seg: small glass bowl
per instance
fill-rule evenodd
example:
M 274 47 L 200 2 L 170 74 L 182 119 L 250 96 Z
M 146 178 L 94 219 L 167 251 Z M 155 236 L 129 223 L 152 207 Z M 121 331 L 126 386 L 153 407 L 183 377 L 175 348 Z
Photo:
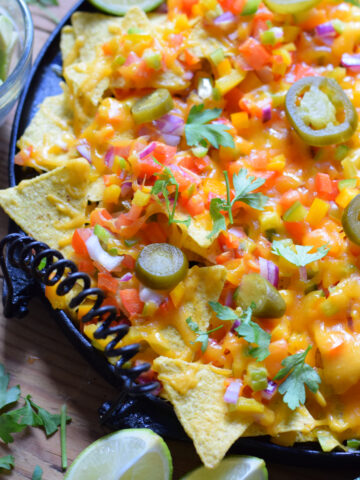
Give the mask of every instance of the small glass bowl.
M 28 77 L 31 69 L 33 42 L 34 31 L 33 24 L 30 12 L 24 0 L 0 0 L 0 14 L 4 14 L 12 20 L 14 27 L 18 34 L 18 39 L 12 56 L 9 74 L 4 83 L 0 85 L 0 125 L 3 123 L 6 117 L 11 110 L 17 100 Z

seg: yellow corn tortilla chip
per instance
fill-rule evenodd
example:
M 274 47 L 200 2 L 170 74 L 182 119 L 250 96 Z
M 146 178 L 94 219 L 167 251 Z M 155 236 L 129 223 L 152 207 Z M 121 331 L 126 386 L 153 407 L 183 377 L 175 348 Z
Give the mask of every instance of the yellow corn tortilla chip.
M 207 31 L 202 27 L 202 22 L 197 22 L 192 28 L 188 40 L 188 48 L 191 52 L 191 53 L 200 58 L 209 57 L 211 53 L 220 48 L 227 49 L 224 45 L 213 37 L 209 35 Z
M 287 405 L 283 401 L 281 396 L 277 395 L 269 405 L 269 408 L 275 412 L 275 420 L 273 425 L 269 426 L 267 431 L 272 437 L 284 433 L 293 432 L 309 433 L 324 422 L 318 421 L 312 416 L 307 408 L 303 405 L 300 406 L 293 411 L 289 409 Z
M 72 115 L 68 107 L 63 94 L 46 98 L 42 104 L 21 138 L 18 142 L 19 149 L 25 149 L 31 146 L 33 150 L 31 158 L 31 166 L 37 170 L 44 171 L 53 169 L 65 164 L 72 157 L 79 156 L 75 152 L 71 152 L 70 145 L 74 139 L 74 133 L 72 127 Z
M 90 169 L 88 162 L 83 159 L 77 159 L 69 162 L 64 166 L 29 180 L 25 180 L 15 187 L 0 191 L 0 205 L 5 211 L 26 233 L 56 249 L 61 249 L 68 238 L 72 236 L 73 232 L 84 224 L 85 216 L 87 180 Z
M 219 369 L 212 366 L 170 359 L 166 357 L 159 357 L 153 361 L 153 367 L 158 373 L 167 397 L 171 402 L 182 425 L 187 433 L 193 441 L 196 449 L 203 463 L 209 468 L 216 467 L 232 444 L 241 436 L 252 421 L 247 418 L 239 417 L 229 419 L 227 404 L 223 401 L 224 389 L 224 379 L 232 373 L 228 370 Z
M 76 56 L 75 45 L 76 41 L 76 37 L 73 26 L 67 25 L 62 29 L 60 43 L 60 48 L 62 56 L 63 65 L 65 66 L 70 63 L 74 62 L 73 56 Z
M 209 301 L 218 301 L 225 282 L 226 270 L 223 266 L 217 265 L 216 266 L 204 267 L 193 266 L 189 271 L 187 276 L 184 280 L 184 295 L 180 304 L 175 310 L 166 315 L 158 313 L 154 315 L 153 319 L 156 323 L 172 325 L 180 334 L 184 342 L 192 351 L 198 349 L 200 344 L 193 344 L 196 336 L 186 323 L 186 319 L 190 317 L 196 322 L 201 330 L 207 330 L 213 314 L 212 310 L 208 304 Z

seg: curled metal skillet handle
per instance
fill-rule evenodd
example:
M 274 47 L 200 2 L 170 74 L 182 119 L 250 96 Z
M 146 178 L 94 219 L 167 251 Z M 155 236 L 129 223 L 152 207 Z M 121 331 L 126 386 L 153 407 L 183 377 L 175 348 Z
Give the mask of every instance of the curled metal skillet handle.
M 52 286 L 58 283 L 56 294 L 62 296 L 67 294 L 76 286 L 82 285 L 82 290 L 73 297 L 69 304 L 69 308 L 77 308 L 88 296 L 95 300 L 94 305 L 90 310 L 81 320 L 84 324 L 95 320 L 102 322 L 95 332 L 94 337 L 98 339 L 105 339 L 111 336 L 115 337 L 107 344 L 104 353 L 107 358 L 119 357 L 114 367 L 115 376 L 120 379 L 123 386 L 119 398 L 101 415 L 101 421 L 105 423 L 112 413 L 127 396 L 137 396 L 147 394 L 159 387 L 159 382 L 153 382 L 141 385 L 136 383 L 136 379 L 143 373 L 150 369 L 150 363 L 145 363 L 129 368 L 124 368 L 124 364 L 137 354 L 140 348 L 139 343 L 116 348 L 117 343 L 128 333 L 129 327 L 125 318 L 118 318 L 115 306 L 102 305 L 106 295 L 100 288 L 91 288 L 91 280 L 87 274 L 79 272 L 75 263 L 64 258 L 59 251 L 50 248 L 45 244 L 21 233 L 14 233 L 6 236 L 0 243 L 0 265 L 4 275 L 7 290 L 3 298 L 5 317 L 16 316 L 20 317 L 26 315 L 29 301 L 36 291 L 37 283 Z M 116 325 L 110 326 L 116 320 Z

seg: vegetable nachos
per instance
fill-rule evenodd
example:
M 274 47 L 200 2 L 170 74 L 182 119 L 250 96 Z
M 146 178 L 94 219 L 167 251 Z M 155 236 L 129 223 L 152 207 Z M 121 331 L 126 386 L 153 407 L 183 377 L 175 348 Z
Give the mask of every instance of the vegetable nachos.
M 269 435 L 276 444 L 292 445 L 296 442 L 319 441 L 324 451 L 353 448 L 360 440 L 360 416 L 357 403 L 360 393 L 360 136 L 357 111 L 360 107 L 360 8 L 352 2 L 305 0 L 265 0 L 170 0 L 155 13 L 147 15 L 136 7 L 121 18 L 77 11 L 62 32 L 63 94 L 46 99 L 18 143 L 17 165 L 40 174 L 0 193 L 0 204 L 24 231 L 62 251 L 92 278 L 92 284 L 107 291 L 106 304 L 116 306 L 120 319 L 131 327 L 118 346 L 140 343 L 140 351 L 127 366 L 150 362 L 152 368 L 137 381 L 159 380 L 161 387 L 153 393 L 170 401 L 205 465 L 214 468 L 239 436 Z M 89 298 L 75 310 L 69 311 L 69 296 L 57 296 L 55 284 L 45 291 L 54 308 L 65 308 L 94 347 L 103 351 L 110 340 L 94 338 L 99 322 L 80 322 L 92 306 Z

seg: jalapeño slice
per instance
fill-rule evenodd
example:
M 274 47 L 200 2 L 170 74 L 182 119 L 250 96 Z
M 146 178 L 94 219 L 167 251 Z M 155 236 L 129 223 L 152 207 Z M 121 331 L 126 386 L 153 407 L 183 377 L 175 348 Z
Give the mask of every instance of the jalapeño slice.
M 154 243 L 144 247 L 139 256 L 136 263 L 135 268 L 136 275 L 143 284 L 153 289 L 172 289 L 185 277 L 188 270 L 188 261 L 184 253 L 178 248 L 172 245 L 165 243 Z
M 245 310 L 253 304 L 255 304 L 253 311 L 254 317 L 273 318 L 278 318 L 284 315 L 286 308 L 285 301 L 275 287 L 263 277 L 260 274 L 254 273 L 243 275 L 243 277 L 240 285 L 234 293 L 234 298 L 235 304 Z
M 360 194 L 355 197 L 350 202 L 345 209 L 342 216 L 342 225 L 345 233 L 348 238 L 355 244 L 360 245 Z
M 285 14 L 294 14 L 303 12 L 312 8 L 316 6 L 322 0 L 264 0 L 265 5 L 272 11 L 276 13 Z
M 168 90 L 164 88 L 161 88 L 156 90 L 152 93 L 138 100 L 133 106 L 131 110 L 133 118 L 136 124 L 140 124 L 150 122 L 157 119 L 161 117 L 170 111 L 173 107 L 173 101 L 171 95 Z
M 309 145 L 316 146 L 323 146 L 345 142 L 353 135 L 357 127 L 358 121 L 357 113 L 352 103 L 338 83 L 333 79 L 322 77 L 304 77 L 293 84 L 286 95 L 285 104 L 286 115 L 290 123 L 303 141 Z

